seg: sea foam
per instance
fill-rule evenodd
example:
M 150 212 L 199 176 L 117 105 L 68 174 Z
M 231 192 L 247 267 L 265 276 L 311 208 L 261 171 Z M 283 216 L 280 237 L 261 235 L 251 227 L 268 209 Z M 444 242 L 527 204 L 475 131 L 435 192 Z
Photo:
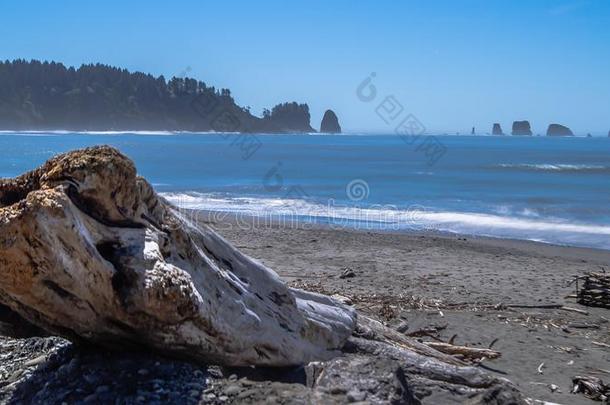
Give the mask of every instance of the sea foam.
M 509 169 L 538 171 L 561 172 L 610 172 L 610 166 L 598 165 L 574 164 L 551 164 L 549 163 L 541 164 L 518 163 L 520 164 L 499 164 L 493 167 L 498 168 Z
M 162 193 L 164 197 L 181 208 L 224 212 L 255 217 L 283 218 L 287 224 L 301 220 L 325 223 L 342 227 L 393 231 L 408 230 L 422 230 L 530 240 L 566 245 L 585 246 L 610 249 L 610 225 L 578 223 L 559 218 L 524 217 L 471 212 L 461 212 L 439 211 L 419 205 L 400 207 L 388 205 L 352 206 L 343 205 L 333 200 L 329 200 L 325 203 L 307 201 L 300 199 L 267 198 L 259 197 L 230 197 L 213 194 L 189 193 Z

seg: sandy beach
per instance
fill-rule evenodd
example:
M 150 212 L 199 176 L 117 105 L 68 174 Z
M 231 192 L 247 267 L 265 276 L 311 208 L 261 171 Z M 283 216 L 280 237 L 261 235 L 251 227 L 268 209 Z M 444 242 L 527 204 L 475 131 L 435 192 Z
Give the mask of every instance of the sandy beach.
M 416 335 L 423 330 L 439 330 L 420 337 L 424 341 L 448 341 L 453 337 L 453 344 L 492 348 L 503 353 L 500 359 L 482 362 L 481 366 L 493 373 L 511 380 L 528 396 L 534 399 L 565 404 L 594 403 L 583 396 L 570 394 L 573 376 L 594 375 L 606 380 L 610 379 L 610 315 L 606 309 L 579 306 L 569 295 L 574 293 L 575 285 L 568 285 L 574 276 L 610 268 L 610 251 L 565 247 L 525 241 L 494 239 L 455 235 L 381 233 L 311 225 L 289 226 L 220 213 L 198 212 L 197 217 L 217 230 L 240 249 L 273 269 L 291 285 L 329 294 L 339 294 L 352 300 L 356 308 L 393 326 L 402 325 L 406 332 Z M 536 308 L 556 304 L 587 312 L 585 313 L 553 308 Z M 346 269 L 354 277 L 341 278 Z M 511 305 L 526 306 L 533 308 L 506 308 Z
M 217 212 L 187 211 L 185 215 L 215 229 L 239 249 L 277 272 L 291 286 L 342 297 L 360 312 L 423 342 L 451 342 L 455 345 L 490 348 L 501 353 L 501 358 L 477 363 L 486 373 L 511 380 L 527 398 L 558 404 L 591 404 L 596 403 L 581 394 L 570 394 L 574 376 L 596 376 L 607 382 L 610 378 L 610 315 L 607 309 L 584 307 L 568 297 L 576 287 L 569 284 L 575 275 L 610 268 L 610 251 L 555 246 L 532 242 L 429 233 L 381 233 L 308 224 L 282 224 Z M 272 374 L 250 375 L 244 370 L 225 369 L 165 358 L 157 354 L 111 352 L 95 347 L 78 346 L 60 338 L 46 337 L 44 332 L 14 326 L 10 313 L 3 313 L 0 309 L 0 403 L 59 403 L 66 399 L 95 401 L 108 396 L 138 401 L 179 401 L 185 403 L 309 403 L 311 392 L 302 382 L 301 371 L 280 369 Z M 443 396 L 439 403 L 457 399 Z

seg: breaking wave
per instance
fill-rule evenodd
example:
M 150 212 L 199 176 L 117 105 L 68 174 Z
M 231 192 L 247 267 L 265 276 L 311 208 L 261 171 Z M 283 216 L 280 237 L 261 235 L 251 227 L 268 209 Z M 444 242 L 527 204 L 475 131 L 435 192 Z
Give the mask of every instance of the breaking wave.
M 291 219 L 290 223 L 302 220 L 353 228 L 389 230 L 421 230 L 538 241 L 563 245 L 570 245 L 610 249 L 610 225 L 600 225 L 572 222 L 558 218 L 520 217 L 471 212 L 451 212 L 439 211 L 418 205 L 412 205 L 408 207 L 398 207 L 390 205 L 348 206 L 330 200 L 325 204 L 297 199 L 246 197 L 230 197 L 213 194 L 191 193 L 162 193 L 163 197 L 181 208 L 188 209 L 225 212 L 252 217 L 261 217 Z
M 538 171 L 557 172 L 610 172 L 610 166 L 600 165 L 570 164 L 530 164 L 523 163 L 519 164 L 499 164 L 492 167 L 497 168 L 521 170 Z

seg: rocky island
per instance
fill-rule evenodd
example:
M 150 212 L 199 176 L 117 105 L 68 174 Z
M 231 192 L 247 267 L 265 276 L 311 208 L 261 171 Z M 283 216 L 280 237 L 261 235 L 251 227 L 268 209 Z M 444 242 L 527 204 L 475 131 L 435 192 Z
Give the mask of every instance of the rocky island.
M 324 114 L 320 127 L 320 133 L 330 133 L 332 134 L 341 133 L 341 127 L 339 123 L 337 115 L 333 111 L 329 109 Z
M 493 126 L 492 131 L 492 135 L 504 135 L 503 131 L 500 124 L 498 123 L 494 123 Z
M 517 135 L 521 136 L 526 135 L 524 136 L 529 136 L 533 135 L 529 121 L 514 121 L 512 127 L 512 135 Z
M 572 136 L 574 135 L 572 131 L 568 127 L 558 124 L 550 124 L 547 130 L 546 135 L 549 136 Z
M 30 173 L 0 182 L 0 327 L 6 322 L 28 331 L 15 338 L 1 340 L 3 359 L 0 374 L 11 376 L 8 384 L 0 385 L 0 402 L 29 403 L 93 402 L 108 403 L 177 401 L 187 403 L 261 402 L 272 398 L 334 404 L 366 400 L 370 403 L 442 403 L 453 402 L 526 404 L 525 399 L 513 384 L 476 366 L 479 361 L 500 356 L 495 350 L 424 341 L 393 330 L 374 319 L 355 311 L 346 297 L 325 295 L 287 286 L 272 270 L 247 256 L 206 225 L 193 220 L 158 196 L 146 180 L 138 176 L 133 162 L 111 147 L 94 147 L 57 156 Z M 154 375 L 156 389 L 151 394 L 139 383 Z M 231 366 L 249 366 L 232 371 Z M 163 360 L 159 354 L 176 360 Z

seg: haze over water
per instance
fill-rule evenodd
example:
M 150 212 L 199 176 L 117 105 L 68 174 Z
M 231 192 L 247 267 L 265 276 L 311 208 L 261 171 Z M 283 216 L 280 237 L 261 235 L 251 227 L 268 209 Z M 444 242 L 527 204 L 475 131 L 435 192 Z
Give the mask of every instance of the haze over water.
M 610 249 L 610 138 L 553 138 L 541 137 L 439 136 L 434 138 L 445 150 L 438 160 L 395 135 L 274 135 L 131 133 L 96 134 L 62 133 L 4 133 L 0 135 L 0 177 L 12 177 L 34 168 L 55 154 L 90 145 L 109 144 L 119 148 L 136 162 L 139 172 L 170 200 L 184 207 L 291 218 L 362 228 L 393 230 L 433 230 L 541 241 L 560 244 Z

